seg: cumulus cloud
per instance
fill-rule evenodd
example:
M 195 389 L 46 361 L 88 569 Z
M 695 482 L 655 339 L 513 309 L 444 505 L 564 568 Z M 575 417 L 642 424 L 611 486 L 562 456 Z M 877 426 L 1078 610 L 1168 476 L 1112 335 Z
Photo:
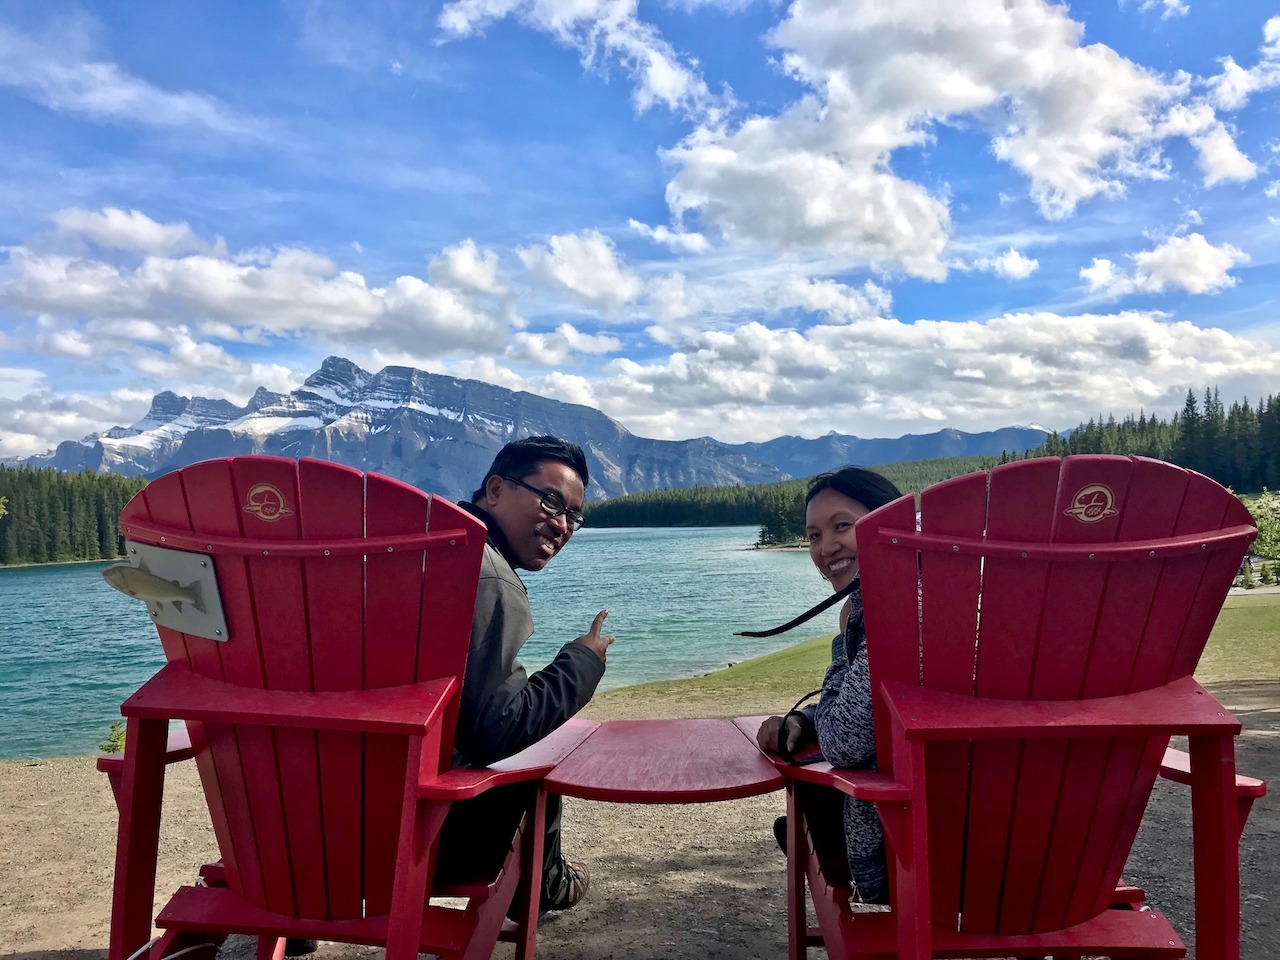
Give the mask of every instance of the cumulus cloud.
M 1242 109 L 1252 94 L 1280 86 L 1280 16 L 1273 16 L 1263 25 L 1263 43 L 1259 51 L 1259 62 L 1249 69 L 1241 68 L 1231 56 L 1221 59 L 1222 72 L 1207 81 L 1212 101 L 1221 109 L 1232 111 Z
M 431 263 L 440 284 L 402 275 L 379 287 L 312 250 L 284 248 L 176 255 L 183 248 L 216 249 L 182 224 L 161 224 L 142 214 L 108 209 L 100 213 L 62 211 L 50 245 L 8 248 L 8 269 L 0 279 L 0 305 L 22 318 L 9 337 L 15 345 L 66 358 L 119 357 L 122 364 L 151 378 L 191 378 L 212 370 L 223 378 L 242 363 L 231 358 L 223 343 L 324 342 L 338 353 L 353 347 L 409 351 L 418 360 L 461 350 L 502 353 L 514 322 L 508 305 L 485 306 L 474 295 L 503 292 L 493 255 L 465 242 L 441 252 Z M 89 237 L 103 248 L 100 256 L 73 255 L 58 248 L 58 243 Z
M 94 211 L 73 208 L 56 212 L 53 219 L 58 231 L 66 235 L 82 236 L 105 248 L 160 255 L 170 255 L 224 248 L 220 241 L 212 245 L 198 238 L 187 223 L 161 224 L 138 210 L 125 211 L 114 207 Z
M 1280 352 L 1219 329 L 1203 329 L 1187 322 L 1169 322 L 1159 313 L 1129 311 L 1113 314 L 1012 313 L 983 322 L 916 321 L 870 318 L 843 325 L 821 325 L 802 332 L 748 324 L 734 331 L 707 331 L 663 358 L 649 362 L 612 360 L 594 387 L 600 405 L 635 431 L 654 436 L 687 436 L 701 427 L 723 440 L 745 440 L 786 433 L 817 435 L 833 427 L 863 436 L 895 435 L 895 424 L 933 420 L 941 426 L 968 422 L 1007 423 L 1026 418 L 1027 397 L 1036 397 L 1037 417 L 1049 423 L 1072 425 L 1103 396 L 1115 410 L 1176 406 L 1188 385 L 1219 380 L 1228 395 L 1258 395 L 1280 372 Z
M 1156 293 L 1169 288 L 1179 288 L 1193 294 L 1212 294 L 1235 285 L 1238 280 L 1228 272 L 1234 267 L 1249 261 L 1249 256 L 1229 243 L 1213 246 L 1200 232 L 1182 236 L 1173 236 L 1156 248 L 1132 255 L 1133 269 L 1125 271 L 1110 260 L 1095 258 L 1090 266 L 1082 269 L 1079 274 L 1091 291 L 1110 297 L 1118 297 L 1137 292 Z
M 569 291 L 593 306 L 613 311 L 637 297 L 643 288 L 642 281 L 620 261 L 612 241 L 596 230 L 588 230 L 581 233 L 552 236 L 547 245 L 535 245 L 519 249 L 517 253 L 528 271 L 543 283 Z
M 499 257 L 494 251 L 480 250 L 470 237 L 458 244 L 447 248 L 430 261 L 428 275 L 433 283 L 461 290 L 500 296 L 507 295 L 508 289 L 499 277 Z
M 1146 11 L 1159 11 L 1162 19 L 1168 19 L 1179 16 L 1185 16 L 1190 10 L 1189 4 L 1183 0 L 1141 0 L 1139 9 Z
M 828 138 L 832 133 L 817 101 L 810 98 L 776 118 L 754 118 L 732 132 L 722 127 L 701 127 L 663 155 L 678 168 L 665 193 L 676 222 L 691 214 L 733 243 L 822 253 L 879 269 L 901 269 L 917 276 L 940 280 L 947 273 L 939 257 L 947 241 L 950 221 L 947 206 L 918 185 L 881 171 L 885 156 L 845 157 Z
M 694 232 L 674 231 L 663 225 L 653 227 L 630 218 L 627 225 L 635 232 L 669 248 L 675 252 L 702 253 L 710 249 L 710 244 L 702 234 Z
M 46 375 L 41 371 L 29 368 L 5 367 L 0 367 L 0 399 L 13 399 L 31 392 L 39 385 L 45 381 Z
M 616 352 L 622 347 L 622 341 L 615 337 L 607 335 L 593 335 L 581 332 L 571 324 L 562 323 L 551 333 L 518 333 L 513 336 L 507 355 L 515 359 L 525 360 L 547 366 L 558 366 L 564 364 L 575 354 L 595 355 Z
M 0 457 L 24 457 L 46 452 L 57 442 L 101 432 L 119 424 L 120 410 L 133 410 L 139 418 L 144 413 L 151 395 L 132 389 L 117 389 L 100 395 L 71 390 L 53 390 L 41 379 L 29 382 L 20 394 L 7 391 L 5 372 L 0 368 L 0 422 L 6 425 L 0 432 Z
M 990 272 L 1007 279 L 1025 279 L 1038 269 L 1039 264 L 1038 260 L 1027 257 L 1012 247 L 996 257 L 982 258 L 975 261 L 973 267 L 978 270 Z
M 1174 135 L 1191 139 L 1208 184 L 1250 178 L 1256 171 L 1207 103 L 1192 117 L 1166 118 L 1188 100 L 1190 84 L 1183 77 L 1166 80 L 1100 44 L 1084 44 L 1082 26 L 1070 18 L 1068 6 L 1040 1 L 1012 4 L 994 0 L 940 6 L 930 0 L 903 0 L 895 5 L 796 0 L 767 38 L 781 53 L 781 65 L 805 92 L 776 115 L 752 116 L 736 124 L 720 120 L 705 122 L 662 155 L 675 170 L 665 193 L 675 224 L 691 222 L 734 243 L 816 252 L 858 266 L 940 280 L 947 273 L 943 253 L 952 227 L 947 199 L 893 172 L 895 153 L 931 144 L 938 124 L 972 120 L 989 130 L 993 154 L 1026 176 L 1031 197 L 1046 218 L 1065 218 L 1090 197 L 1120 195 L 1135 178 L 1160 179 L 1170 174 L 1160 145 Z
M 269 130 L 255 118 L 243 116 L 216 98 L 187 91 L 166 91 L 95 55 L 82 28 L 72 19 L 55 35 L 37 38 L 0 23 L 0 85 L 14 90 L 33 101 L 57 112 L 72 113 L 107 122 L 125 122 L 155 128 L 193 130 L 234 138 L 266 139 Z
M 462 38 L 481 32 L 495 21 L 513 15 L 530 26 L 553 36 L 557 41 L 578 51 L 587 66 L 596 66 L 603 57 L 618 62 L 633 80 L 635 106 L 643 112 L 657 104 L 695 114 L 720 111 L 719 100 L 712 95 L 691 61 L 681 56 L 660 34 L 656 28 L 637 17 L 635 3 L 619 3 L 614 0 L 452 0 L 442 8 L 437 24 L 447 37 Z
M 1251 179 L 1257 172 L 1257 166 L 1240 151 L 1227 127 L 1218 119 L 1207 103 L 1191 105 L 1179 105 L 1172 108 L 1160 125 L 1161 134 L 1182 136 L 1188 139 L 1197 152 L 1197 164 L 1203 172 L 1206 186 L 1211 186 L 1223 181 L 1239 181 Z

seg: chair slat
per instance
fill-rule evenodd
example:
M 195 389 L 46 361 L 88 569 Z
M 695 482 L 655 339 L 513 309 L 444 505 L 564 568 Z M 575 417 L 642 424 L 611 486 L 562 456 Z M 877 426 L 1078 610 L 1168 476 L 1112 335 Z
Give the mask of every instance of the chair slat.
M 416 678 L 418 639 L 421 627 L 424 553 L 387 553 L 368 557 L 365 593 L 365 684 L 371 688 L 394 685 Z M 399 826 L 395 813 L 401 798 L 387 796 L 382 784 L 404 782 L 406 763 L 406 743 L 400 739 L 370 736 L 365 743 L 365 793 L 363 801 L 366 818 L 364 862 L 366 909 L 379 914 L 391 909 L 391 874 L 378 866 L 394 861 Z M 366 481 L 365 522 L 368 536 L 380 536 L 398 532 L 428 530 L 429 498 L 419 490 L 385 477 L 369 475 Z
M 986 560 L 983 573 L 983 607 L 979 630 L 975 691 L 979 696 L 1021 698 L 1029 690 L 1048 577 L 1048 562 L 1033 560 Z M 972 750 L 965 846 L 963 900 L 958 910 L 962 929 L 996 930 L 1004 884 L 991 879 L 1002 876 L 1010 842 L 1008 825 L 1012 817 L 1021 762 L 1021 749 L 1016 743 L 976 743 Z M 1052 510 L 1060 462 L 1056 457 L 1019 462 L 991 471 L 986 533 L 990 539 L 1048 542 L 1052 527 Z
M 361 862 L 364 815 L 363 796 L 363 738 L 356 734 L 319 731 L 316 744 L 320 784 L 323 838 L 321 846 L 329 918 L 361 917 L 363 897 L 362 871 L 348 865 Z M 364 685 L 364 559 L 360 556 L 318 558 L 306 565 L 306 594 L 314 690 L 336 691 Z M 305 540 L 329 540 L 364 536 L 364 474 L 355 470 L 305 458 L 299 462 L 299 482 L 305 493 L 306 509 L 299 524 Z

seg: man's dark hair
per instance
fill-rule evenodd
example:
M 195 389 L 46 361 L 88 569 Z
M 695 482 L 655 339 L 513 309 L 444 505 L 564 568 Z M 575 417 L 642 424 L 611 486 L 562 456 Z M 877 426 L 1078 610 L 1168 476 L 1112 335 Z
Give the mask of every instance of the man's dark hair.
M 818 476 L 811 481 L 805 500 L 806 507 L 818 493 L 828 489 L 833 490 L 861 504 L 869 510 L 874 510 L 901 497 L 902 493 L 891 481 L 874 471 L 854 466 L 846 466 Z
M 589 482 L 589 472 L 584 452 L 578 445 L 558 437 L 545 435 L 520 439 L 508 443 L 498 453 L 479 487 L 472 495 L 472 503 L 482 503 L 488 481 L 492 476 L 523 478 L 535 472 L 546 462 L 553 461 L 564 463 L 574 470 L 580 478 L 585 489 Z

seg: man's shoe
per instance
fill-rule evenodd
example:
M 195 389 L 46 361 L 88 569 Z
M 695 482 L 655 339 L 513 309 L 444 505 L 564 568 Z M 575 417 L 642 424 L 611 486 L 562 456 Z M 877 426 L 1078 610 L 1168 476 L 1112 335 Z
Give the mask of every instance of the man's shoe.
M 787 817 L 784 815 L 776 818 L 773 824 L 773 834 L 779 847 L 784 854 L 787 852 Z
M 579 903 L 585 897 L 589 884 L 589 875 L 586 867 L 566 860 L 562 860 L 561 869 L 561 879 L 555 892 L 544 892 L 540 899 L 539 912 L 568 910 Z

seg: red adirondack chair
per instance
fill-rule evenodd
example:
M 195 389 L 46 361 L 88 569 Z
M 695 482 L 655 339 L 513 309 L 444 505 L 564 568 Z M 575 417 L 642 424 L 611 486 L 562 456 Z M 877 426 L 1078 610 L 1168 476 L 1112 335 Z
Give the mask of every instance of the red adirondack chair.
M 202 462 L 155 480 L 128 503 L 120 518 L 134 571 L 112 573 L 119 587 L 147 601 L 169 662 L 121 706 L 127 721 L 126 753 L 100 765 L 112 775 L 120 812 L 109 957 L 127 960 L 149 940 L 165 762 L 195 756 L 222 860 L 203 869 L 201 885 L 180 888 L 155 921 L 163 931 L 149 951 L 154 960 L 205 944 L 208 957 L 231 932 L 259 935 L 259 957 L 279 955 L 285 936 L 385 945 L 388 958 L 408 960 L 423 951 L 451 958 L 488 957 L 500 935 L 516 940 L 519 957 L 532 957 L 543 840 L 541 779 L 584 733 L 575 729 L 514 761 L 485 770 L 450 769 L 453 736 L 485 532 L 481 523 L 451 503 L 387 478 L 322 461 L 250 456 Z M 435 842 L 449 805 L 499 785 L 529 783 L 529 806 L 501 870 L 486 883 L 431 889 Z M 185 719 L 191 746 L 180 736 L 165 750 L 169 720 Z M 428 895 L 466 898 L 463 909 L 431 904 Z M 509 907 L 520 919 L 502 930 Z
M 1234 738 L 1241 727 L 1191 676 L 1256 527 L 1239 500 L 1210 479 L 1167 463 L 1137 458 L 1085 456 L 1024 461 L 940 483 L 923 491 L 918 508 L 910 495 L 865 516 L 856 526 L 880 772 L 780 765 L 789 780 L 789 897 L 792 960 L 809 945 L 824 945 L 833 958 L 1184 956 L 1183 944 L 1162 914 L 1142 908 L 1143 893 L 1121 885 L 1121 875 L 1157 774 L 1191 783 L 1198 958 L 1239 958 L 1238 838 L 1249 804 L 1265 785 L 1234 775 Z M 889 912 L 851 909 L 842 835 L 827 841 L 831 824 L 807 819 L 816 785 L 830 786 L 876 804 L 886 832 L 892 892 Z M 1190 762 L 1171 753 L 1162 765 L 1171 734 L 1189 736 Z M 810 885 L 819 929 L 804 928 L 805 881 Z

